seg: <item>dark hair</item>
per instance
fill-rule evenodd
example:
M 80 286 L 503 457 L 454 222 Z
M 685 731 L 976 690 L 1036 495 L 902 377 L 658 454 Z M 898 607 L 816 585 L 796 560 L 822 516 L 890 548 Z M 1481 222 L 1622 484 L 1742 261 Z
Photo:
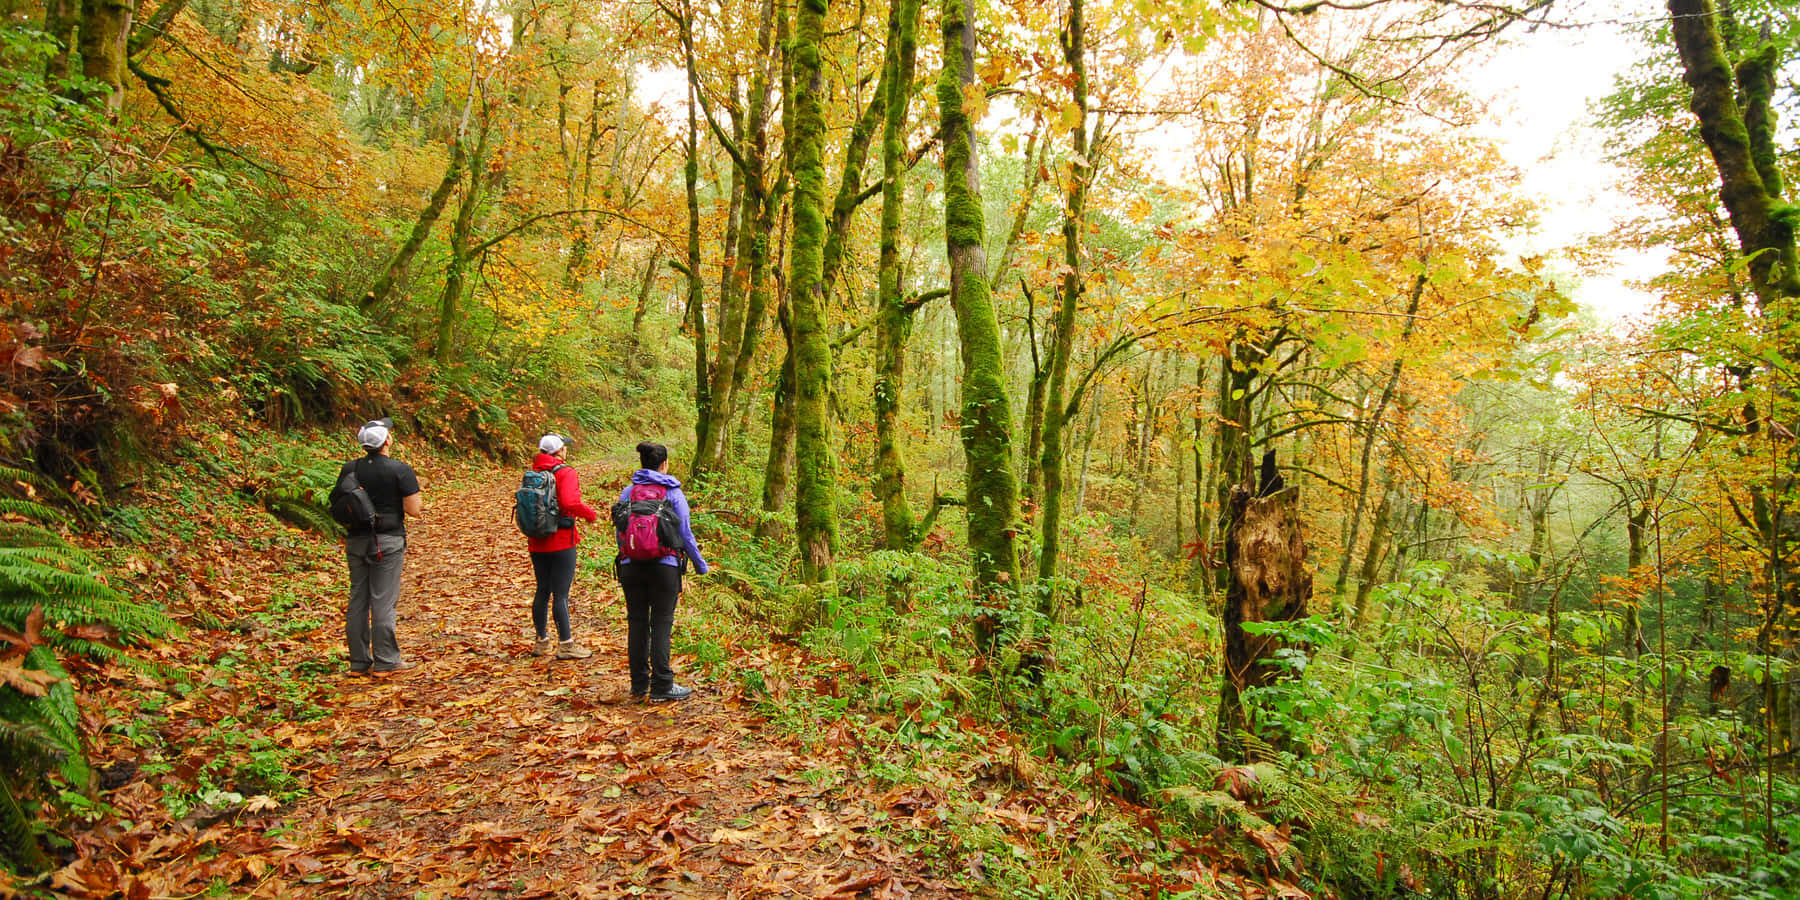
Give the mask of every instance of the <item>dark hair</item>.
M 668 458 L 668 450 L 663 444 L 646 441 L 638 444 L 636 449 L 643 469 L 658 469 Z

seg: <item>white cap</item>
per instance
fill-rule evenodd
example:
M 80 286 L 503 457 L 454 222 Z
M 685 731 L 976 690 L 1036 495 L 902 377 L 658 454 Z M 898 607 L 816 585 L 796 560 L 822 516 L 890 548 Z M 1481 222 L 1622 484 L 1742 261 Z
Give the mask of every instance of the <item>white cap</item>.
M 542 436 L 539 442 L 538 446 L 541 452 L 548 454 L 554 454 L 562 450 L 565 446 L 565 441 L 560 435 L 553 433 Z
M 358 441 L 365 448 L 371 450 L 379 449 L 388 442 L 390 434 L 389 428 L 378 422 L 369 422 L 358 431 Z

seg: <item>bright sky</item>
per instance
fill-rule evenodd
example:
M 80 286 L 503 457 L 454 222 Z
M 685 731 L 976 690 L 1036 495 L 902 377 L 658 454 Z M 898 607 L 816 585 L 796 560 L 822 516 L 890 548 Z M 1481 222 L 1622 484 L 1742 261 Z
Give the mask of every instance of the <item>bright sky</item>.
M 1480 127 L 1500 142 L 1509 160 L 1523 172 L 1522 187 L 1546 205 L 1540 230 L 1520 252 L 1546 252 L 1580 243 L 1587 236 L 1609 232 L 1628 209 L 1613 186 L 1619 173 L 1604 161 L 1600 134 L 1586 127 L 1590 103 L 1610 91 L 1614 74 L 1625 70 L 1643 49 L 1624 33 L 1623 23 L 1658 19 L 1667 14 L 1658 0 L 1617 0 L 1582 5 L 1574 11 L 1582 21 L 1595 23 L 1581 28 L 1521 32 L 1488 64 L 1470 75 L 1475 92 L 1495 98 L 1494 117 Z M 1661 253 L 1649 252 L 1618 258 L 1611 274 L 1583 277 L 1574 298 L 1610 321 L 1644 312 L 1651 298 L 1624 285 L 1627 280 L 1646 277 L 1659 269 Z

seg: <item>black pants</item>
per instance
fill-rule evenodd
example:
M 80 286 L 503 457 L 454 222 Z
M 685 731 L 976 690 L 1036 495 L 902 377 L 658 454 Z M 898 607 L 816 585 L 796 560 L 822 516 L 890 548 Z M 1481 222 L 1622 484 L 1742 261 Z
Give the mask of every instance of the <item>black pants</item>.
M 670 640 L 673 618 L 681 590 L 681 570 L 652 561 L 617 564 L 617 576 L 623 590 L 628 618 L 628 658 L 632 693 L 666 691 L 674 682 L 674 674 L 670 665 Z
M 568 601 L 577 563 L 577 548 L 571 547 L 557 551 L 530 553 L 536 581 L 536 587 L 532 607 L 532 614 L 535 634 L 540 641 L 547 638 L 547 608 L 554 599 L 554 614 L 559 640 L 567 642 L 572 639 L 570 615 Z

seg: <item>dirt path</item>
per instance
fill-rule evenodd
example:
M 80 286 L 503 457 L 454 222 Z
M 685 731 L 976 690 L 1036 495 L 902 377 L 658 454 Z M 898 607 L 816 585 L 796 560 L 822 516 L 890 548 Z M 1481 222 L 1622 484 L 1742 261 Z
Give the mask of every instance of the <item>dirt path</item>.
M 259 897 L 315 893 L 361 897 L 465 896 L 698 897 L 949 897 L 960 893 L 909 861 L 896 836 L 928 798 L 869 795 L 842 760 L 804 754 L 724 686 L 704 683 L 678 657 L 677 668 L 697 694 L 681 704 L 646 704 L 628 696 L 621 599 L 612 578 L 580 576 L 572 597 L 576 635 L 595 652 L 591 660 L 559 661 L 530 657 L 529 607 L 532 579 L 522 541 L 508 520 L 512 473 L 495 473 L 474 484 L 428 498 L 427 517 L 411 535 L 401 604 L 400 643 L 417 669 L 385 679 L 355 678 L 338 669 L 336 697 L 325 691 L 330 717 L 284 728 L 286 741 L 308 751 L 311 795 L 286 816 L 287 831 L 273 836 Z M 587 528 L 583 554 L 602 552 L 606 537 Z

